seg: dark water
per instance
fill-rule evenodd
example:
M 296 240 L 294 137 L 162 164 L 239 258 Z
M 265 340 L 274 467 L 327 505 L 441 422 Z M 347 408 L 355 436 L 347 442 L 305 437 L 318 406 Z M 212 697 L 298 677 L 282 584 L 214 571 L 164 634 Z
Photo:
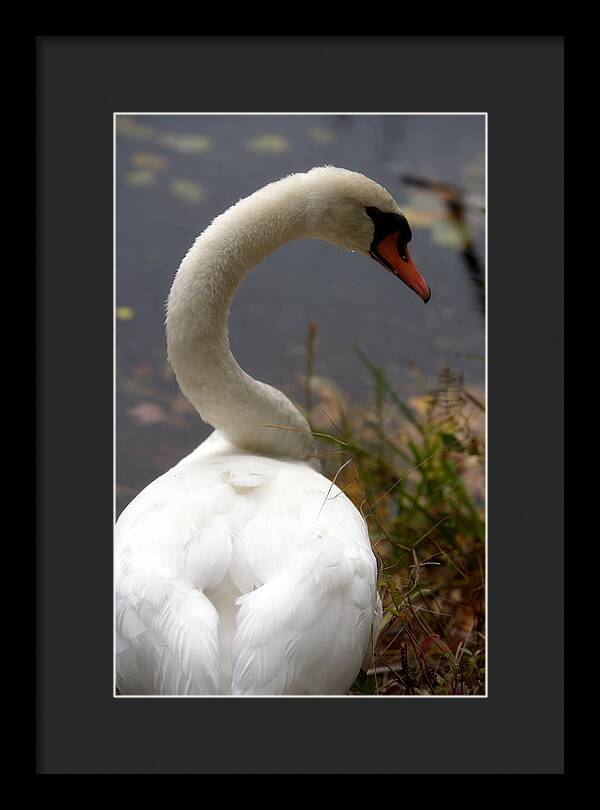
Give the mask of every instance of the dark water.
M 358 346 L 373 362 L 385 368 L 403 391 L 415 390 L 415 368 L 419 370 L 422 389 L 432 383 L 441 367 L 448 363 L 476 388 L 484 388 L 484 325 L 473 286 L 460 251 L 460 233 L 448 218 L 446 206 L 439 195 L 404 183 L 405 174 L 456 185 L 465 191 L 467 226 L 482 264 L 484 256 L 484 178 L 485 124 L 483 116 L 117 116 L 117 452 L 118 512 L 145 485 L 197 445 L 210 430 L 185 408 L 165 361 L 164 304 L 177 267 L 194 239 L 217 214 L 266 183 L 290 173 L 329 163 L 362 172 L 386 186 L 406 212 L 414 233 L 410 251 L 433 291 L 428 306 L 372 261 L 312 240 L 292 243 L 271 256 L 247 278 L 235 298 L 230 326 L 232 349 L 242 367 L 256 377 L 298 395 L 298 378 L 303 372 L 307 324 L 313 320 L 319 327 L 314 373 L 330 378 L 357 401 L 369 395 L 369 377 L 352 347 Z

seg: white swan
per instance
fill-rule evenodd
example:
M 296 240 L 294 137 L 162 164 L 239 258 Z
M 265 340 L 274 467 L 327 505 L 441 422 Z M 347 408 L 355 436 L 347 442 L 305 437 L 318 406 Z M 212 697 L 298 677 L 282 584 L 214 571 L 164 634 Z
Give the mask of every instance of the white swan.
M 371 255 L 428 301 L 431 293 L 405 247 L 411 236 L 409 225 L 388 191 L 361 174 L 332 167 L 321 167 L 274 182 L 237 203 L 211 223 L 183 259 L 169 295 L 166 326 L 169 357 L 182 391 L 214 431 L 198 448 L 146 488 L 123 511 L 116 526 L 116 662 L 118 690 L 124 695 L 280 695 L 289 694 L 330 695 L 347 693 L 373 646 L 382 609 L 376 590 L 377 568 L 363 517 L 346 496 L 319 472 L 313 440 L 305 418 L 283 393 L 250 377 L 239 367 L 230 352 L 227 323 L 232 296 L 246 273 L 258 262 L 287 241 L 304 237 L 319 238 L 349 250 Z

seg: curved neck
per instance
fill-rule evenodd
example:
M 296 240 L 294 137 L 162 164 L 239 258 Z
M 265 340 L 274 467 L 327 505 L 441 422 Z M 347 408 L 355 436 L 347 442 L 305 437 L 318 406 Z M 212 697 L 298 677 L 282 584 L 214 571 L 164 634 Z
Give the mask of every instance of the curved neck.
M 267 186 L 237 203 L 216 219 L 197 239 L 181 263 L 169 295 L 166 325 L 169 358 L 182 391 L 195 407 L 203 420 L 222 432 L 237 447 L 263 453 L 306 459 L 314 452 L 314 445 L 306 420 L 283 393 L 252 378 L 241 369 L 231 354 L 228 331 L 228 318 L 233 295 L 246 274 L 262 259 L 286 242 L 309 235 L 304 175 L 294 175 Z

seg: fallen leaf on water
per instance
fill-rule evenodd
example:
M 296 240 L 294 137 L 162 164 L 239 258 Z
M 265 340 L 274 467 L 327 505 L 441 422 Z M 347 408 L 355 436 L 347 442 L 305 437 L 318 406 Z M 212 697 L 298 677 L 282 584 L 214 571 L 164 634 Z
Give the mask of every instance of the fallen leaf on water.
M 177 179 L 172 181 L 169 188 L 174 196 L 183 201 L 191 204 L 198 202 L 204 198 L 204 192 L 201 186 L 195 182 L 183 179 Z
M 212 142 L 209 136 L 189 134 L 165 133 L 158 138 L 159 142 L 175 151 L 184 154 L 202 154 L 212 150 Z
M 128 172 L 125 175 L 125 181 L 127 185 L 138 187 L 146 187 L 154 184 L 155 180 L 155 176 L 153 172 L 146 170 L 137 170 Z
M 331 129 L 324 127 L 315 127 L 310 129 L 308 133 L 310 139 L 319 144 L 326 144 L 334 142 L 337 138 L 336 133 Z
M 118 115 L 116 118 L 116 131 L 120 134 L 133 139 L 142 140 L 148 140 L 152 137 L 154 129 L 144 124 L 141 124 L 136 118 Z
M 120 306 L 116 308 L 116 318 L 119 320 L 132 320 L 135 316 L 135 311 L 133 307 L 124 306 Z
M 467 236 L 464 226 L 459 222 L 450 218 L 444 197 L 437 194 L 428 194 L 420 192 L 410 194 L 410 200 L 401 207 L 412 228 L 430 228 L 432 242 L 457 250 L 464 248 Z
M 168 164 L 167 159 L 158 154 L 150 152 L 135 152 L 131 159 L 131 163 L 137 168 L 152 171 L 159 171 L 165 168 Z
M 288 139 L 281 135 L 265 133 L 249 140 L 245 144 L 246 149 L 259 153 L 268 154 L 280 154 L 286 152 L 290 147 Z
M 145 426 L 163 423 L 171 425 L 182 429 L 188 426 L 183 414 L 188 411 L 188 407 L 183 407 L 178 403 L 176 406 L 174 402 L 169 402 L 169 409 L 157 403 L 150 401 L 142 401 L 137 405 L 128 409 L 128 413 L 139 426 Z
M 435 243 L 456 249 L 460 249 L 464 247 L 465 241 L 464 229 L 452 222 L 435 222 L 432 228 L 432 238 Z
M 148 361 L 137 364 L 132 371 L 132 377 L 135 379 L 151 376 L 153 368 L 151 364 Z
M 169 415 L 162 406 L 151 402 L 142 402 L 137 405 L 129 409 L 128 412 L 140 426 L 150 425 L 170 421 Z

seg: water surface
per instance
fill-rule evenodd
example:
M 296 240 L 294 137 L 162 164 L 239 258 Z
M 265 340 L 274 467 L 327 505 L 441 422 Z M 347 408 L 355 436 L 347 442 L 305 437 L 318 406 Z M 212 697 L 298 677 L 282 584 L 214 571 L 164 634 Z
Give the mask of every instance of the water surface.
M 116 181 L 117 185 L 117 512 L 143 487 L 200 442 L 210 430 L 186 407 L 167 365 L 164 329 L 164 304 L 177 267 L 197 235 L 224 209 L 263 185 L 290 173 L 328 164 L 363 172 L 387 187 L 405 211 L 413 229 L 411 252 L 433 291 L 428 305 L 370 260 L 313 240 L 294 242 L 279 250 L 248 276 L 235 297 L 230 325 L 232 349 L 241 366 L 254 376 L 299 396 L 308 323 L 318 324 L 315 373 L 331 379 L 357 402 L 370 394 L 369 377 L 353 348 L 358 346 L 374 363 L 385 368 L 403 392 L 426 389 L 446 362 L 463 374 L 469 386 L 484 388 L 484 326 L 475 291 L 460 251 L 461 233 L 450 221 L 441 195 L 418 189 L 402 180 L 407 175 L 456 185 L 464 191 L 468 228 L 482 263 L 484 255 L 484 176 L 485 124 L 483 116 L 298 116 L 153 115 L 117 117 Z

